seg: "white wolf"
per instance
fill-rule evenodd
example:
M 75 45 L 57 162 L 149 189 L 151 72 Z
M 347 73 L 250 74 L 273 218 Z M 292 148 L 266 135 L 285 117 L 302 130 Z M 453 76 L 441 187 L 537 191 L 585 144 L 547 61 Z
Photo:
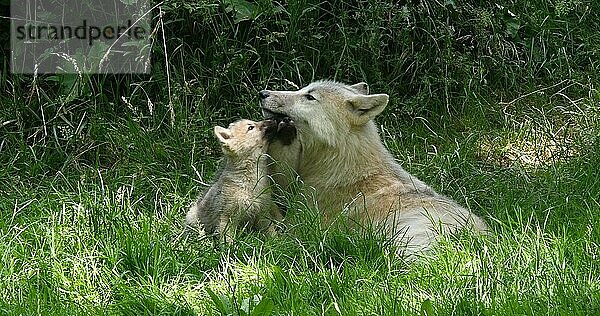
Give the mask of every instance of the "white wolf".
M 399 250 L 409 253 L 426 249 L 439 238 L 440 234 L 466 228 L 482 231 L 487 229 L 484 221 L 446 196 L 437 193 L 427 185 L 404 170 L 382 144 L 373 118 L 384 110 L 390 98 L 385 94 L 369 94 L 368 85 L 364 83 L 349 85 L 331 81 L 317 81 L 297 91 L 272 91 L 264 90 L 259 93 L 263 115 L 268 118 L 291 117 L 297 130 L 297 136 L 293 143 L 287 147 L 281 144 L 270 147 L 269 154 L 294 168 L 305 184 L 315 189 L 316 204 L 323 214 L 326 221 L 341 212 L 345 212 L 352 218 L 366 224 L 372 224 L 383 231 L 400 245 Z

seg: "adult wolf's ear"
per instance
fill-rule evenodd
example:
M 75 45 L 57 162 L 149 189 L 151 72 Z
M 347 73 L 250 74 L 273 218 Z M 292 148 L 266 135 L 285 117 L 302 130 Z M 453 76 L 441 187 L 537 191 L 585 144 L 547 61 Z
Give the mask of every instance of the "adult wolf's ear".
M 352 88 L 358 91 L 358 93 L 366 95 L 370 94 L 369 93 L 369 88 L 368 84 L 364 82 L 362 82 L 349 86 Z
M 389 100 L 389 96 L 386 94 L 375 94 L 373 95 L 357 95 L 352 97 L 346 101 L 350 109 L 353 122 L 356 125 L 363 125 L 380 113 L 384 110 Z
M 230 130 L 226 128 L 224 128 L 220 126 L 215 126 L 214 129 L 214 133 L 217 138 L 222 144 L 226 144 L 228 141 L 232 136 L 232 134 Z

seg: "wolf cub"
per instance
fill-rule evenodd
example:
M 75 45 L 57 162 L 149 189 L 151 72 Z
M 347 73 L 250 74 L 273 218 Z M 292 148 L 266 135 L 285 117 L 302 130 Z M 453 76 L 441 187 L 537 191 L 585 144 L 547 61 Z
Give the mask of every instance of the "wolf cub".
M 270 141 L 277 132 L 278 122 L 274 120 L 268 120 L 257 122 L 246 120 L 240 120 L 230 124 L 227 129 L 216 125 L 213 132 L 221 144 L 224 155 L 224 165 L 220 175 L 216 181 L 190 208 L 186 217 L 186 223 L 189 227 L 198 229 L 202 226 L 206 234 L 219 235 L 228 242 L 232 241 L 233 232 L 237 229 L 249 228 L 273 234 L 275 230 L 272 221 L 282 219 L 280 212 L 272 200 L 268 170 L 268 160 L 266 154 Z

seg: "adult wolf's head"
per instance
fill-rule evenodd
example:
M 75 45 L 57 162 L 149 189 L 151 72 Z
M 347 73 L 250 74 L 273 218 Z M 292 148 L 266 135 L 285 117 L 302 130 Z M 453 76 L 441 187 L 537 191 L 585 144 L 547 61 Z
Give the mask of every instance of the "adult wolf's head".
M 283 116 L 288 116 L 294 121 L 300 135 L 306 135 L 309 139 L 319 141 L 328 145 L 335 146 L 350 133 L 361 132 L 366 126 L 374 124 L 370 121 L 385 108 L 389 98 L 387 94 L 368 94 L 368 85 L 364 83 L 349 85 L 331 81 L 317 81 L 297 91 L 274 91 L 264 90 L 259 92 L 263 114 L 267 118 L 279 118 Z

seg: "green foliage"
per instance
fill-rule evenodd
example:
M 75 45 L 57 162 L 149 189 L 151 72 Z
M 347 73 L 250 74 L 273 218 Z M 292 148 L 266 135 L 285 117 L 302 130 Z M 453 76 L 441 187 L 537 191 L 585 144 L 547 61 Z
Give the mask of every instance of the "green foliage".
M 233 305 L 228 297 L 224 295 L 216 295 L 210 288 L 206 288 L 206 292 L 214 303 L 221 315 L 233 315 L 250 316 L 263 315 L 267 316 L 270 315 L 274 307 L 273 302 L 267 298 L 261 298 L 260 295 L 255 295 L 251 298 L 247 298 L 243 299 L 237 310 Z
M 599 266 L 600 184 L 598 177 L 600 134 L 599 52 L 600 2 L 587 0 L 525 1 L 349 1 L 167 0 L 154 15 L 151 75 L 9 75 L 7 57 L 0 66 L 0 305 L 2 314 L 251 315 L 303 314 L 312 315 L 597 314 L 600 309 Z M 213 177 L 221 153 L 211 131 L 214 124 L 226 125 L 240 117 L 260 119 L 256 95 L 260 89 L 290 89 L 323 78 L 370 83 L 371 91 L 390 93 L 390 105 L 377 120 L 384 142 L 406 169 L 485 217 L 494 231 L 488 238 L 466 235 L 443 241 L 435 252 L 408 264 L 380 234 L 340 219 L 335 225 L 324 226 L 317 210 L 307 207 L 310 194 L 299 190 L 284 199 L 288 212 L 278 237 L 243 235 L 232 245 L 214 246 L 208 240 L 182 234 L 182 221 L 188 205 Z M 7 29 L 8 19 L 0 20 L 0 29 Z
M 301 86 L 315 79 L 330 78 L 347 82 L 368 81 L 374 91 L 389 91 L 393 96 L 388 114 L 420 116 L 443 111 L 454 113 L 470 112 L 465 106 L 481 96 L 510 99 L 539 87 L 569 79 L 586 84 L 598 73 L 598 13 L 600 6 L 594 1 L 559 1 L 534 4 L 528 1 L 484 2 L 420 1 L 391 3 L 379 1 L 346 1 L 333 3 L 313 1 L 293 1 L 283 4 L 265 1 L 189 1 L 170 0 L 160 7 L 163 14 L 154 16 L 156 38 L 153 48 L 152 80 L 138 76 L 97 76 L 53 75 L 36 77 L 20 76 L 2 77 L 0 83 L 15 108 L 5 120 L 16 120 L 30 141 L 53 141 L 59 147 L 72 140 L 60 133 L 50 133 L 48 129 L 75 129 L 79 122 L 90 128 L 91 113 L 133 117 L 149 128 L 161 128 L 166 121 L 186 128 L 213 113 L 216 118 L 257 116 L 257 108 L 248 105 L 256 102 L 254 95 L 262 88 L 290 88 L 289 81 Z M 42 135 L 38 129 L 47 127 Z

